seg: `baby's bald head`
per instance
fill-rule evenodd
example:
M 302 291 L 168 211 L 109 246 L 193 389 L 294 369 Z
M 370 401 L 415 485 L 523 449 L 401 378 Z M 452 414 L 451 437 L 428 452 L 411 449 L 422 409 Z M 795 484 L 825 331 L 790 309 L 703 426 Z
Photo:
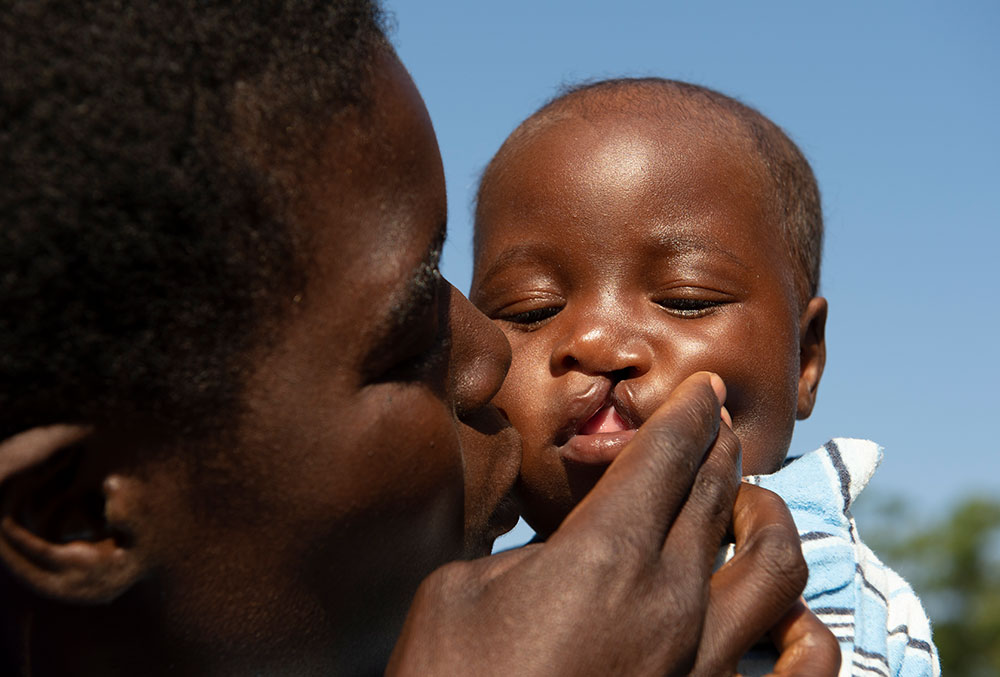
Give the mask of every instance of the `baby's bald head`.
M 716 91 L 693 84 L 658 78 L 625 78 L 580 85 L 563 92 L 519 125 L 489 163 L 482 176 L 477 201 L 480 205 L 489 198 L 491 186 L 503 176 L 508 159 L 532 141 L 538 134 L 563 120 L 571 118 L 596 121 L 611 118 L 618 120 L 662 121 L 665 127 L 682 127 L 719 140 L 744 152 L 747 172 L 761 174 L 762 184 L 769 186 L 769 195 L 762 197 L 772 203 L 774 217 L 781 229 L 795 273 L 796 291 L 802 305 L 818 294 L 823 234 L 822 213 L 818 186 L 809 164 L 799 149 L 779 127 L 756 110 Z M 478 251 L 481 229 L 477 222 L 476 247 Z

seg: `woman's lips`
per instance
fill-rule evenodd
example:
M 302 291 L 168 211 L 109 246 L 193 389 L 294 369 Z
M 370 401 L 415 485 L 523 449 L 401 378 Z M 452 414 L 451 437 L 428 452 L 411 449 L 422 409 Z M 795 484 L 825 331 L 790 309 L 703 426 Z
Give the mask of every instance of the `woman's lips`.
M 613 405 L 607 404 L 599 410 L 579 428 L 577 432 L 559 449 L 560 456 L 565 460 L 587 465 L 607 465 L 615 459 L 622 449 L 634 436 L 636 431 L 626 420 L 621 417 Z

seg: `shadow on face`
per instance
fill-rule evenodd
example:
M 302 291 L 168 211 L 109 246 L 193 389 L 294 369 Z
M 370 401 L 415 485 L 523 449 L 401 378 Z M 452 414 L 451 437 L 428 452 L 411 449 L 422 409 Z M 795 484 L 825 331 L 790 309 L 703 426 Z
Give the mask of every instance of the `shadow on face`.
M 325 674 L 376 670 L 384 665 L 418 583 L 438 565 L 484 548 L 508 521 L 500 507 L 515 477 L 519 453 L 516 436 L 488 404 L 502 382 L 508 359 L 504 337 L 441 277 L 437 267 L 447 219 L 443 173 L 435 136 L 420 95 L 393 52 L 380 52 L 372 70 L 372 106 L 336 117 L 322 144 L 308 152 L 292 208 L 293 224 L 308 247 L 305 289 L 289 299 L 277 339 L 256 357 L 248 378 L 238 432 L 225 445 L 191 439 L 148 454 L 143 446 L 155 446 L 153 429 L 124 436 L 82 425 L 48 426 L 2 442 L 0 480 L 4 499 L 0 555 L 13 580 L 31 591 L 30 659 L 40 672 L 144 673 L 178 666 L 198 672 Z M 70 459 L 89 469 L 70 480 L 59 470 Z M 100 602 L 101 624 L 85 624 L 92 602 Z M 63 520 L 44 519 L 55 510 L 69 511 Z M 95 528 L 81 530 L 83 511 Z M 102 634 L 108 626 L 121 630 L 114 638 Z M 459 438 L 471 440 L 464 458 Z

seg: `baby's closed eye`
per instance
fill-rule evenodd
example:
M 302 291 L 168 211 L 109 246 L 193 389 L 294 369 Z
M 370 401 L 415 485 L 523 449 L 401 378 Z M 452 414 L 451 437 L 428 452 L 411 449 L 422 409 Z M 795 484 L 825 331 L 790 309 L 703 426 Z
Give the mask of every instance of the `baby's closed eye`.
M 680 297 L 678 298 L 670 298 L 659 300 L 656 302 L 665 309 L 674 314 L 681 317 L 700 317 L 705 315 L 727 302 L 715 300 Z
M 562 310 L 562 306 L 548 305 L 549 306 L 537 307 L 524 310 L 502 311 L 493 315 L 493 319 L 499 320 L 520 326 L 525 329 L 533 329 L 541 326 L 544 322 L 557 314 Z

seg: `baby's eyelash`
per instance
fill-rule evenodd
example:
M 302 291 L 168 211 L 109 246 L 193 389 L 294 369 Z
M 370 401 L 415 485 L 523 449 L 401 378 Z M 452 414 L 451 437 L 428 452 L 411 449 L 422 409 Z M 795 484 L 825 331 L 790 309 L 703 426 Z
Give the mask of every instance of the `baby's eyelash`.
M 719 301 L 702 299 L 684 298 L 672 298 L 658 301 L 657 303 L 670 312 L 681 317 L 699 317 L 706 314 L 715 308 L 724 305 Z
M 556 315 L 561 309 L 560 307 L 544 307 L 511 314 L 499 315 L 496 319 L 529 328 L 539 325 L 550 318 Z

